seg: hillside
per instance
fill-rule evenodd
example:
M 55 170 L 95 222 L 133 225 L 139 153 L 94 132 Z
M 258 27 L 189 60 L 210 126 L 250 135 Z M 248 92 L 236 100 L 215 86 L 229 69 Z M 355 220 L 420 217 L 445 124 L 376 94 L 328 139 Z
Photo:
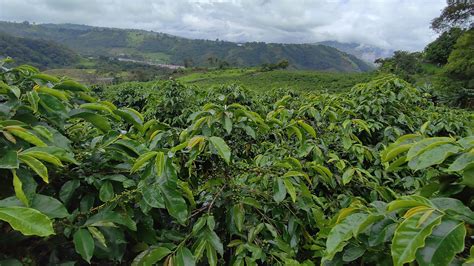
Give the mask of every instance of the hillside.
M 27 38 L 22 38 L 16 37 L 0 32 L 0 58 L 9 56 L 14 59 L 16 64 L 30 64 L 36 67 L 44 68 L 48 67 L 49 68 L 54 67 L 69 66 L 78 62 L 80 57 L 74 52 L 66 47 L 50 41 Z
M 255 42 L 240 44 L 226 41 L 194 40 L 165 34 L 139 30 L 118 29 L 68 24 L 39 24 L 0 22 L 0 30 L 16 36 L 51 40 L 67 46 L 79 53 L 86 56 L 104 56 L 130 58 L 152 62 L 191 66 L 204 66 L 217 67 L 229 64 L 233 66 L 244 67 L 260 65 L 264 63 L 273 63 L 286 58 L 290 63 L 290 67 L 297 69 L 311 69 L 329 71 L 354 72 L 363 72 L 373 69 L 370 65 L 354 56 L 328 46 L 305 44 L 270 44 L 259 42 Z

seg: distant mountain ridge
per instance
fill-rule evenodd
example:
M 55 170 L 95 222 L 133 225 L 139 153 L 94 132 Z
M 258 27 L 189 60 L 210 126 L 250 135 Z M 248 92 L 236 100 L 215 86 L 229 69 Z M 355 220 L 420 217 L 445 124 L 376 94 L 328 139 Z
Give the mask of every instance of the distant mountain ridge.
M 68 66 L 72 65 L 78 62 L 80 57 L 75 52 L 64 46 L 51 41 L 28 38 L 17 37 L 4 33 L 0 31 L 0 58 L 9 56 L 14 59 L 16 64 L 29 64 L 41 68 L 54 68 Z
M 224 41 L 198 40 L 184 38 L 162 33 L 149 31 L 109 28 L 70 24 L 40 24 L 0 22 L 0 30 L 14 36 L 48 40 L 64 45 L 83 56 L 98 56 L 127 58 L 167 64 L 195 66 L 217 66 L 223 64 L 228 64 L 241 67 L 256 66 L 266 63 L 274 63 L 283 59 L 288 59 L 291 67 L 297 69 L 306 69 L 347 72 L 363 72 L 372 70 L 374 67 L 353 55 L 325 45 L 299 44 L 283 44 L 256 42 L 250 42 L 241 44 Z
M 384 58 L 392 56 L 394 50 L 388 49 L 383 49 L 375 46 L 363 44 L 355 43 L 344 43 L 336 41 L 324 41 L 316 43 L 316 44 L 329 46 L 355 56 L 369 63 L 374 64 L 374 61 L 379 58 Z

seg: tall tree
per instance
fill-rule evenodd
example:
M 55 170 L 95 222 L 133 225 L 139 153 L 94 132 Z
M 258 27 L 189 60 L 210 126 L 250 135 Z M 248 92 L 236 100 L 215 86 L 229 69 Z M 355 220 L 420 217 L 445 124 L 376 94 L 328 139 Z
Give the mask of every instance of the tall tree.
M 474 0 L 447 0 L 447 6 L 443 10 L 440 16 L 432 20 L 431 27 L 434 30 L 438 32 L 443 32 L 448 30 L 454 27 L 469 28 L 473 28 L 474 24 Z
M 389 58 L 380 58 L 374 61 L 375 63 L 380 65 L 379 70 L 383 72 L 395 74 L 409 82 L 413 82 L 414 80 L 412 76 L 422 71 L 421 64 L 421 53 L 418 52 L 412 53 L 405 51 L 395 51 L 393 56 Z

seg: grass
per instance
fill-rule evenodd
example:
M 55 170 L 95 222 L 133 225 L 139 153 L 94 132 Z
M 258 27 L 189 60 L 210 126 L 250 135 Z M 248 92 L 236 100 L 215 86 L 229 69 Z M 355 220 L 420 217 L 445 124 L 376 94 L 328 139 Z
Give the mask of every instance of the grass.
M 132 47 L 136 47 L 140 45 L 144 40 L 145 39 L 145 35 L 143 32 L 135 31 L 129 31 L 127 35 L 127 40 L 130 46 Z
M 422 72 L 427 74 L 430 75 L 441 74 L 442 72 L 442 67 L 432 64 L 426 63 L 422 63 L 421 68 L 422 68 Z
M 96 61 L 96 60 L 83 57 L 81 57 L 78 64 L 77 65 L 78 68 L 84 68 L 91 69 L 95 68 L 97 64 Z
M 93 84 L 104 84 L 102 83 L 110 84 L 112 76 L 108 73 L 97 73 L 97 69 L 69 68 L 59 68 L 55 69 L 50 69 L 43 72 L 54 76 L 63 77 L 67 77 L 79 82 L 90 85 Z M 120 72 L 113 76 L 118 77 L 128 78 L 131 74 L 125 71 Z
M 199 86 L 200 87 L 208 87 L 235 84 L 257 91 L 263 92 L 269 89 L 286 88 L 302 91 L 320 91 L 337 92 L 346 91 L 356 84 L 369 81 L 376 74 L 370 73 L 338 73 L 314 71 L 292 70 L 278 70 L 266 72 L 260 72 L 255 69 L 237 69 L 219 70 L 192 72 L 176 78 L 182 82 Z
M 176 79 L 186 84 L 195 85 L 203 89 L 234 84 L 239 85 L 257 92 L 265 93 L 269 90 L 283 88 L 305 92 L 326 92 L 335 93 L 347 91 L 356 84 L 367 82 L 377 74 L 373 73 L 340 73 L 302 70 L 277 70 L 265 72 L 261 72 L 256 68 L 234 68 L 236 69 L 216 70 L 185 70 L 184 73 L 174 75 Z M 50 74 L 60 76 L 67 76 L 81 82 L 90 84 L 101 83 L 102 79 L 110 77 L 110 73 L 106 73 L 98 74 L 95 68 L 82 69 L 76 68 L 66 68 L 64 69 L 54 69 L 45 71 Z M 116 76 L 121 77 L 126 80 L 133 79 L 127 71 L 116 72 Z M 90 64 L 89 60 L 84 60 L 81 64 Z
M 170 62 L 171 58 L 171 56 L 167 54 L 159 52 L 155 52 L 157 53 L 143 53 L 141 54 L 144 58 L 146 61 L 150 61 L 156 63 L 166 63 Z
M 231 79 L 240 77 L 247 74 L 256 73 L 256 69 L 250 69 L 252 68 L 246 69 L 243 68 L 239 69 L 216 70 L 209 71 L 205 71 L 191 72 L 179 78 L 180 81 L 188 83 L 198 83 L 202 82 L 211 81 L 215 79 L 220 79 L 227 78 Z
M 169 63 L 170 61 L 171 56 L 167 54 L 158 52 L 154 53 L 137 52 L 132 48 L 112 48 L 108 50 L 109 53 L 116 57 L 123 57 L 127 55 L 131 56 L 131 58 L 139 60 L 148 61 L 155 63 Z
M 89 81 L 97 78 L 96 71 L 95 69 L 87 69 L 67 68 L 63 68 L 59 69 L 51 69 L 43 72 L 45 73 L 56 76 L 65 76 L 73 79 L 80 82 L 83 82 L 87 83 Z
M 443 68 L 439 66 L 433 64 L 427 63 L 422 63 L 421 66 L 422 69 L 421 73 L 417 74 L 414 75 L 414 80 L 417 80 L 416 81 L 415 85 L 419 86 L 423 86 L 424 84 L 428 84 L 432 86 L 436 89 L 439 89 L 447 85 L 443 82 L 447 79 L 443 76 Z

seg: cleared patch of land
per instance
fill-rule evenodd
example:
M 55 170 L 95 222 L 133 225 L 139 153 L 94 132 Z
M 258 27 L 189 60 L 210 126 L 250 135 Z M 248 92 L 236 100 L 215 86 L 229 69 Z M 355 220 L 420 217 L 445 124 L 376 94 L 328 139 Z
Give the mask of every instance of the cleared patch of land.
M 192 72 L 178 77 L 177 80 L 188 84 L 192 84 L 201 87 L 208 87 L 235 84 L 257 91 L 262 91 L 270 89 L 287 88 L 302 91 L 318 91 L 339 92 L 348 90 L 357 83 L 367 82 L 377 74 L 371 73 L 340 73 L 300 70 L 277 70 L 265 72 L 261 72 L 254 68 L 236 69 Z

